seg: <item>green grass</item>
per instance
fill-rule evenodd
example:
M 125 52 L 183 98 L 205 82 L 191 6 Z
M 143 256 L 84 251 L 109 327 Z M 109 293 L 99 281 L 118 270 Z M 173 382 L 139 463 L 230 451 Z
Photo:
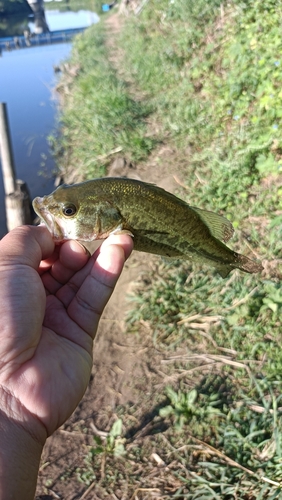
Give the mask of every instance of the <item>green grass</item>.
M 107 57 L 107 48 L 105 44 L 105 25 L 99 24 L 91 27 L 82 35 L 77 37 L 73 49 L 72 57 L 69 63 L 72 67 L 78 67 L 78 75 L 74 82 L 69 82 L 65 76 L 64 104 L 61 119 L 61 135 L 59 143 L 55 145 L 60 151 L 59 157 L 60 167 L 63 172 L 67 168 L 81 171 L 88 178 L 98 177 L 105 174 L 105 168 L 115 151 L 119 152 L 130 161 L 140 161 L 146 158 L 154 146 L 156 140 L 146 134 L 146 119 L 153 109 L 149 104 L 136 100 L 129 96 L 125 83 L 119 78 Z
M 232 245 L 234 249 L 265 260 L 266 270 L 264 276 L 250 276 L 239 273 L 224 281 L 210 273 L 204 273 L 187 265 L 161 265 L 145 277 L 132 300 L 135 305 L 128 317 L 129 331 L 137 332 L 144 321 L 151 331 L 157 348 L 172 352 L 186 348 L 187 355 L 176 369 L 188 372 L 186 380 L 192 392 L 179 385 L 177 391 L 167 388 L 171 402 L 161 413 L 170 417 L 178 429 L 188 429 L 195 439 L 201 439 L 219 451 L 195 466 L 193 478 L 181 476 L 190 493 L 182 498 L 280 498 L 281 463 L 281 410 L 277 410 L 280 401 L 282 365 L 281 344 L 281 210 L 281 131 L 280 120 L 282 105 L 280 60 L 281 46 L 279 30 L 282 7 L 281 2 L 234 2 L 220 5 L 216 2 L 152 1 L 139 18 L 133 18 L 121 37 L 128 71 L 133 73 L 142 91 L 147 92 L 165 133 L 169 133 L 170 141 L 182 152 L 188 149 L 186 176 L 187 191 L 182 194 L 190 204 L 218 211 L 229 217 L 237 231 Z M 221 398 L 217 391 L 207 397 L 197 391 L 206 378 L 196 366 L 221 359 L 223 373 L 227 370 L 233 400 L 219 408 L 210 402 Z M 228 459 L 223 466 L 220 452 L 240 465 L 234 469 Z M 136 42 L 130 50 L 126 50 L 134 33 Z M 195 368 L 193 379 L 188 374 Z M 248 475 L 240 466 L 250 470 Z M 270 481 L 261 479 L 265 475 Z
M 281 3 L 270 0 L 266 2 L 205 2 L 152 0 L 140 19 L 134 17 L 122 36 L 122 44 L 127 53 L 125 60 L 129 73 L 134 75 L 142 90 L 149 93 L 163 127 L 163 132 L 169 133 L 179 148 L 190 148 L 186 173 L 196 182 L 195 176 L 191 176 L 189 171 L 199 171 L 199 175 L 212 174 L 207 189 L 197 188 L 197 193 L 189 193 L 189 199 L 208 204 L 214 209 L 221 209 L 233 216 L 238 192 L 241 198 L 242 211 L 249 212 L 248 194 L 250 189 L 260 182 L 261 178 L 269 174 L 278 175 L 281 168 L 281 152 L 282 130 L 279 122 L 281 115 L 282 104 L 280 58 L 281 48 L 280 27 Z M 130 44 L 134 35 L 135 44 Z
M 282 217 L 281 193 L 282 131 L 280 122 L 282 105 L 281 81 L 282 73 L 280 22 L 282 15 L 282 3 L 272 0 L 260 1 L 153 0 L 147 2 L 139 16 L 130 16 L 119 42 L 124 54 L 122 67 L 125 80 L 133 81 L 143 99 L 134 99 L 125 82 L 107 60 L 104 26 L 94 27 L 78 38 L 73 51 L 72 63 L 80 66 L 78 77 L 70 84 L 64 107 L 61 146 L 65 152 L 64 161 L 83 170 L 85 177 L 103 175 L 108 162 L 108 153 L 120 147 L 124 156 L 136 162 L 145 161 L 156 144 L 156 136 L 148 132 L 147 119 L 150 114 L 158 127 L 158 139 L 170 144 L 177 152 L 175 160 L 177 174 L 178 158 L 188 157 L 184 173 L 187 189 L 179 192 L 190 204 L 217 211 L 228 217 L 237 229 L 230 247 L 264 262 L 264 275 L 251 276 L 236 271 L 225 281 L 205 268 L 192 267 L 189 263 L 167 264 L 160 262 L 142 276 L 132 300 L 132 308 L 127 321 L 128 334 L 136 335 L 145 323 L 156 348 L 162 352 L 172 367 L 167 390 L 150 396 L 150 401 L 140 400 L 141 408 L 155 405 L 154 423 L 165 423 L 167 429 L 132 447 L 130 416 L 142 411 L 136 407 L 124 406 L 116 410 L 123 423 L 122 440 L 123 454 L 121 458 L 114 457 L 115 441 L 112 434 L 110 444 L 94 443 L 83 470 L 77 471 L 79 478 L 88 484 L 100 477 L 107 494 L 129 487 L 130 497 L 138 486 L 150 488 L 153 483 L 149 471 L 153 466 L 148 457 L 157 450 L 167 465 L 166 478 L 157 483 L 162 499 L 173 498 L 243 500 L 282 498 L 281 485 L 282 464 L 281 447 L 282 417 L 281 392 L 282 357 L 281 351 L 282 273 L 281 263 Z
M 83 9 L 88 10 L 95 12 L 100 15 L 102 14 L 102 3 L 98 0 L 63 0 L 59 3 L 53 0 L 52 0 L 44 5 L 45 10 L 58 10 L 61 12 L 68 11 L 70 10 L 75 12 Z

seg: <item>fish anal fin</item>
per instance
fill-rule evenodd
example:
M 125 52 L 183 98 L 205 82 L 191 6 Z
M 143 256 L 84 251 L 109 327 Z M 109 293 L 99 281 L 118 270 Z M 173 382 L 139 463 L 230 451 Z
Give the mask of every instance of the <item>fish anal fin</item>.
M 225 265 L 227 266 L 221 266 L 216 268 L 217 272 L 219 273 L 222 278 L 226 278 L 229 274 L 234 268 L 233 269 L 229 266 Z
M 221 241 L 226 242 L 232 237 L 234 233 L 234 229 L 230 221 L 224 217 L 220 215 L 213 212 L 201 209 L 194 207 L 189 207 L 193 210 L 198 214 L 202 221 L 206 224 L 210 231 L 213 236 Z

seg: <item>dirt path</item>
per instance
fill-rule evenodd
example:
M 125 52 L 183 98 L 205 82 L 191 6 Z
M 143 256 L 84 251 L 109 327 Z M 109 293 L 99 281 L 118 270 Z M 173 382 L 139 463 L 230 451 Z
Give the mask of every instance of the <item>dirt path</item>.
M 160 377 L 156 368 L 160 362 L 161 354 L 155 350 L 150 334 L 140 324 L 140 335 L 129 336 L 126 334 L 125 321 L 126 313 L 129 309 L 128 297 L 142 273 L 150 268 L 158 257 L 133 252 L 125 267 L 111 299 L 101 319 L 94 347 L 94 359 L 91 379 L 85 395 L 79 406 L 70 418 L 48 441 L 44 451 L 37 489 L 37 500 L 49 500 L 58 498 L 68 500 L 98 498 L 94 493 L 84 496 L 85 483 L 78 483 L 75 473 L 78 467 L 84 467 L 88 446 L 93 444 L 93 434 L 99 433 L 96 429 L 109 430 L 115 418 L 116 405 L 138 402 L 143 394 L 151 394 Z M 178 186 L 174 178 L 174 151 L 163 145 L 151 157 L 147 163 L 133 168 L 122 158 L 115 159 L 108 172 L 109 176 L 127 176 L 158 184 L 172 193 Z M 116 14 L 108 19 L 109 44 L 113 64 L 117 67 L 120 59 L 115 41 L 115 37 L 120 28 L 120 17 Z

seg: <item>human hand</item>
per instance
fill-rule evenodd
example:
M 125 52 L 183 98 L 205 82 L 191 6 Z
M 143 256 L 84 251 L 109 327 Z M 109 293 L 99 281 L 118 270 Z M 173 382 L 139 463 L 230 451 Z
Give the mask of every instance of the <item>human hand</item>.
M 100 316 L 111 294 L 125 262 L 132 249 L 132 239 L 126 235 L 117 235 L 109 237 L 92 257 L 76 241 L 68 241 L 59 246 L 55 246 L 48 230 L 42 226 L 36 227 L 24 226 L 9 233 L 0 243 L 0 413 L 8 424 L 12 422 L 16 427 L 24 430 L 26 436 L 43 445 L 47 437 L 51 434 L 70 416 L 85 392 L 92 368 L 92 347 Z

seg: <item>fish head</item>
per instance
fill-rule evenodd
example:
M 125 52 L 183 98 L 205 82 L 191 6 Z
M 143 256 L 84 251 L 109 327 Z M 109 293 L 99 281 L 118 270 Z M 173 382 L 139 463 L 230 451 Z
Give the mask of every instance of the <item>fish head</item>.
M 98 237 L 98 232 L 96 231 L 97 223 L 97 214 L 95 208 L 95 204 L 91 206 L 91 215 L 89 210 L 89 206 L 82 192 L 78 190 L 73 186 L 61 185 L 52 194 L 41 197 L 36 197 L 33 201 L 33 207 L 36 213 L 46 225 L 52 235 L 55 242 L 62 242 L 71 239 L 86 241 L 92 241 Z

